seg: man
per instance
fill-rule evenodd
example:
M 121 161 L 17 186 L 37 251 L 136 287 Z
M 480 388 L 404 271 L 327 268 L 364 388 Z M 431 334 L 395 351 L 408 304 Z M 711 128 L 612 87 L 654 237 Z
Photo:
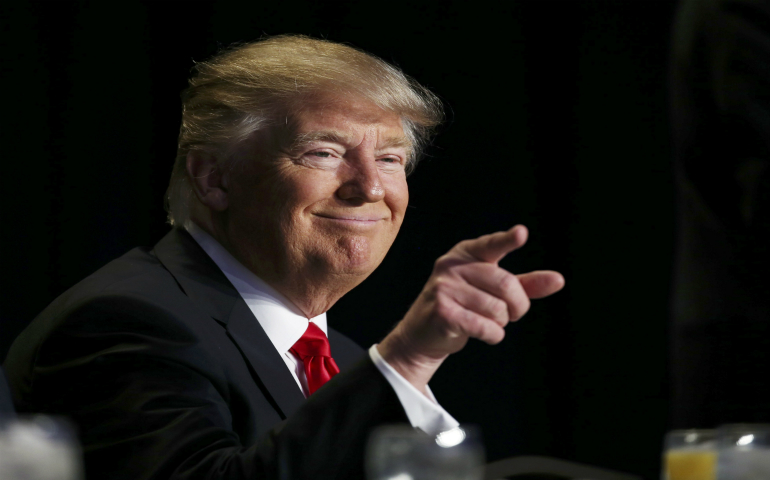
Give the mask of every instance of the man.
M 151 250 L 136 249 L 106 266 L 60 297 L 34 321 L 13 346 L 6 362 L 18 409 L 68 415 L 80 426 L 88 478 L 132 479 L 157 478 L 363 478 L 363 448 L 370 430 L 381 423 L 407 422 L 431 434 L 458 425 L 435 401 L 426 384 L 447 356 L 461 349 L 470 337 L 497 344 L 504 336 L 503 326 L 526 313 L 530 299 L 548 295 L 562 288 L 563 279 L 557 272 L 536 272 L 515 276 L 497 267 L 497 260 L 525 243 L 527 232 L 522 226 L 459 244 L 439 260 L 423 292 L 393 332 L 366 353 L 326 325 L 325 311 L 378 267 L 400 228 L 408 201 L 406 175 L 441 115 L 438 99 L 392 66 L 350 47 L 302 37 L 283 36 L 240 46 L 199 65 L 184 96 L 178 155 L 169 189 L 169 217 L 175 228 Z

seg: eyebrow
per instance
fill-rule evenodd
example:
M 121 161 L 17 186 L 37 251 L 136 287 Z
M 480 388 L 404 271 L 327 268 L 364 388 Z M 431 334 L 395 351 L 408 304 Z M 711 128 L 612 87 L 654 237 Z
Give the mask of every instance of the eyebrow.
M 325 130 L 323 131 L 315 131 L 299 134 L 293 143 L 293 149 L 300 148 L 314 142 L 323 141 L 345 145 L 353 144 L 355 140 L 351 135 L 335 130 Z M 409 149 L 413 146 L 408 137 L 401 135 L 387 137 L 381 140 L 378 150 L 395 147 L 403 147 Z

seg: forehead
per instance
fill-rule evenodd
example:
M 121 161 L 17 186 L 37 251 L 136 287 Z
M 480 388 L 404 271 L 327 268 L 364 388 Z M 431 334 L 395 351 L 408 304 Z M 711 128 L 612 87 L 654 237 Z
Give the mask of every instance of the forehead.
M 397 144 L 399 146 L 409 147 L 410 143 L 405 135 L 401 118 L 396 114 L 382 109 L 369 101 L 360 99 L 320 98 L 308 102 L 294 115 L 296 136 L 307 141 L 319 140 L 359 142 L 364 135 L 375 135 L 379 143 Z

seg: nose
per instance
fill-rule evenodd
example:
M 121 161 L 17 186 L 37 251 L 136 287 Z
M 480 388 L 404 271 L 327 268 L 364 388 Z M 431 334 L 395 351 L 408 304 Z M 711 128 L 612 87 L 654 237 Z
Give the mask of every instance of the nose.
M 341 184 L 336 193 L 337 197 L 344 201 L 356 204 L 371 203 L 375 203 L 384 199 L 385 195 L 385 191 L 380 176 L 380 172 L 377 166 L 376 158 L 372 155 L 362 155 L 345 162 L 344 172 L 340 172 L 341 177 Z

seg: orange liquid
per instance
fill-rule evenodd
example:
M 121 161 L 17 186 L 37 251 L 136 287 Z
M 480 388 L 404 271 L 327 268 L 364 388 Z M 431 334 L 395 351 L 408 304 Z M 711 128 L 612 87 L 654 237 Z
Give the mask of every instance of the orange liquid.
M 666 480 L 715 480 L 716 476 L 716 469 L 717 453 L 713 451 L 703 450 L 683 450 L 673 450 L 666 452 L 665 459 L 665 464 Z

